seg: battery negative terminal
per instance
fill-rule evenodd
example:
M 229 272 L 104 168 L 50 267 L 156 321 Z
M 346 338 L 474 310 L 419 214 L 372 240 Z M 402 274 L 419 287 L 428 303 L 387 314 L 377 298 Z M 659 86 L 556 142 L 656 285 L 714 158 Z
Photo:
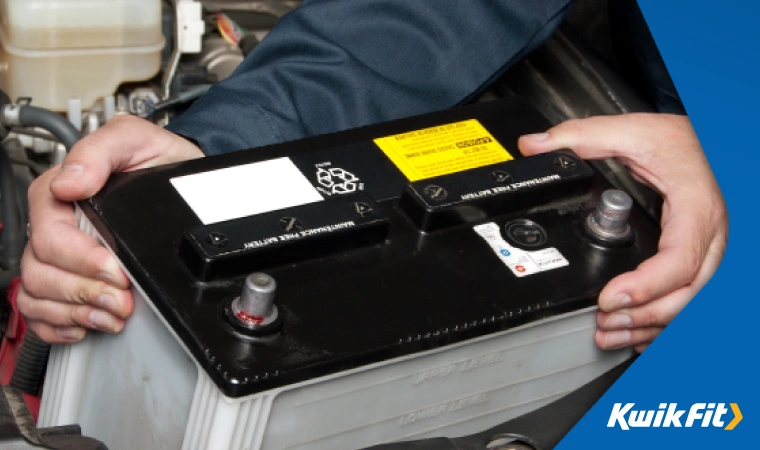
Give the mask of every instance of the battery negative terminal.
M 233 300 L 230 306 L 230 313 L 233 323 L 238 326 L 251 331 L 267 332 L 272 331 L 279 325 L 279 311 L 274 301 L 277 285 L 273 277 L 264 273 L 254 273 L 247 276 L 241 290 L 241 295 Z

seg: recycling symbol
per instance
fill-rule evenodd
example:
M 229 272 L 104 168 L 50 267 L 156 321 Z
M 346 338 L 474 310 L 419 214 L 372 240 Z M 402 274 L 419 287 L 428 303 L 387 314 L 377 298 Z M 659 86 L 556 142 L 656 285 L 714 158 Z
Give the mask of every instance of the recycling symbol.
M 356 191 L 360 180 L 352 173 L 341 168 L 333 167 L 325 169 L 326 168 L 319 167 L 316 174 L 317 180 L 320 185 L 329 190 L 330 194 L 344 194 L 351 193 Z

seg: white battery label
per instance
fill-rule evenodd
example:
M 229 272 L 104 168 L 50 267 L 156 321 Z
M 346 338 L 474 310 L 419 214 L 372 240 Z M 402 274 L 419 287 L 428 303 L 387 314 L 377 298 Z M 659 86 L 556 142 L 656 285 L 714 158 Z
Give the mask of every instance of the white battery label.
M 288 157 L 274 159 L 177 177 L 170 180 L 174 187 L 202 222 L 206 225 L 324 200 L 322 196 Z
M 557 249 L 552 247 L 531 251 L 523 250 L 512 246 L 505 241 L 501 235 L 500 228 L 497 224 L 491 222 L 479 225 L 473 228 L 489 245 L 506 266 L 518 277 L 522 277 L 536 273 L 550 270 L 570 265 L 568 261 Z

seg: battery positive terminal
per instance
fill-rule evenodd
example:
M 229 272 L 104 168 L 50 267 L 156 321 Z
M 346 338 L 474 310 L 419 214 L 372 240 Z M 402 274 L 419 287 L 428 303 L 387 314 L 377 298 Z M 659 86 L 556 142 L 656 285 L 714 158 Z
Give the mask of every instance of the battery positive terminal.
M 587 218 L 584 225 L 587 236 L 596 242 L 605 246 L 618 246 L 630 244 L 633 239 L 633 231 L 628 221 L 633 203 L 632 197 L 624 191 L 611 189 L 603 192 L 596 209 Z

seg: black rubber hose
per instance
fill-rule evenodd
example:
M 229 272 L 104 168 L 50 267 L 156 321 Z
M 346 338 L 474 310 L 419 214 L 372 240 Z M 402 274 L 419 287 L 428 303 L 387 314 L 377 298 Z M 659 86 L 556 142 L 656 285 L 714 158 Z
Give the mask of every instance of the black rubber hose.
M 11 162 L 7 151 L 4 145 L 0 144 L 0 191 L 2 198 L 0 201 L 0 220 L 3 224 L 2 237 L 2 254 L 3 258 L 2 262 L 5 269 L 11 270 L 18 267 L 20 263 L 25 243 L 23 232 L 21 229 L 19 212 L 17 203 L 16 186 L 16 180 Z
M 47 170 L 45 167 L 40 164 L 30 160 L 12 157 L 10 159 L 13 164 L 22 165 L 27 167 L 33 172 L 35 177 L 40 175 Z
M 26 105 L 28 106 L 21 106 L 19 110 L 19 121 L 22 127 L 37 127 L 45 129 L 57 138 L 67 149 L 71 149 L 76 142 L 81 138 L 79 131 L 63 116 L 57 113 L 45 109 Z
M 17 205 L 19 217 L 22 224 L 28 223 L 28 190 L 33 179 L 31 181 L 26 179 L 23 174 L 16 173 L 16 191 Z M 21 235 L 25 245 L 27 240 L 23 228 Z M 31 178 L 31 174 L 26 170 L 28 178 Z M 10 162 L 14 162 L 12 158 Z
M 50 350 L 50 345 L 44 342 L 31 331 L 27 328 L 24 339 L 18 354 L 15 367 L 9 384 L 14 387 L 30 395 L 38 396 L 42 387 Z
M 206 93 L 210 89 L 211 85 L 200 85 L 189 89 L 188 90 L 172 96 L 167 99 L 155 104 L 151 107 L 151 115 L 163 111 L 175 108 L 198 99 Z

